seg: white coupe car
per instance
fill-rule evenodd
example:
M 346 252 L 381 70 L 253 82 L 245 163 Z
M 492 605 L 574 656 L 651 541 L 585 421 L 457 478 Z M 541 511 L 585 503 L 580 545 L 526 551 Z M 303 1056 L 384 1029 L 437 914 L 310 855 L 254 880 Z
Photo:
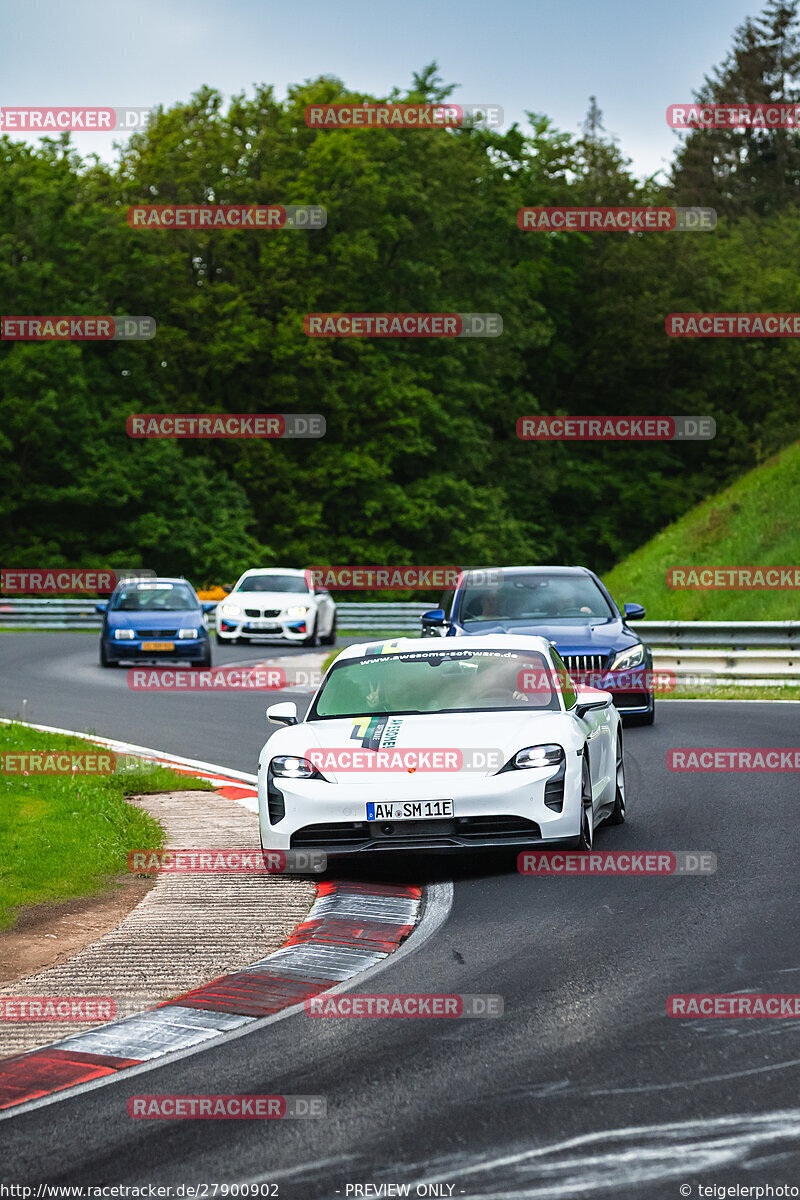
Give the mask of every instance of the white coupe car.
M 619 824 L 625 820 L 625 787 L 621 720 L 609 692 L 574 686 L 553 646 L 543 637 L 501 634 L 477 636 L 451 643 L 421 637 L 346 647 L 327 672 L 304 719 L 298 722 L 295 703 L 279 703 L 266 710 L 270 721 L 286 726 L 273 734 L 261 751 L 258 778 L 261 843 L 266 850 L 320 850 L 331 856 L 365 851 L 428 850 L 555 845 L 589 850 L 599 822 Z
M 231 592 L 216 607 L 216 639 L 219 644 L 278 639 L 308 646 L 333 645 L 336 639 L 336 605 L 327 589 L 315 586 L 309 571 L 286 568 L 249 569 L 240 578 Z

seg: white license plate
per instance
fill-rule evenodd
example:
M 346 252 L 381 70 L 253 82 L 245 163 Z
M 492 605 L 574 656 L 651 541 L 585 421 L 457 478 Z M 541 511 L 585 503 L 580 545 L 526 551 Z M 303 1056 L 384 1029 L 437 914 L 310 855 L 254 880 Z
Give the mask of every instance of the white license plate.
M 277 631 L 281 628 L 272 622 L 264 620 L 249 621 L 247 628 L 252 630 Z
M 411 820 L 454 816 L 453 800 L 430 800 L 415 802 L 401 802 L 403 801 L 367 803 L 366 808 L 366 819 L 370 821 L 393 820 Z

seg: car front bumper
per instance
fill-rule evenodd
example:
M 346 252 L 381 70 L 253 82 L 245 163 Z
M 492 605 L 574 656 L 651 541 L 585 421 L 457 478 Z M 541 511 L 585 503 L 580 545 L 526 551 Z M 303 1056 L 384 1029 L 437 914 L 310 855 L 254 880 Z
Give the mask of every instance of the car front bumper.
M 553 781 L 559 771 L 553 767 L 504 772 L 490 776 L 432 772 L 409 789 L 406 775 L 387 774 L 378 781 L 331 783 L 320 780 L 276 779 L 273 784 L 271 814 L 266 765 L 259 768 L 258 789 L 262 845 L 268 850 L 315 849 L 333 855 L 378 851 L 421 850 L 456 850 L 548 844 L 573 844 L 580 832 L 580 790 L 582 759 L 573 752 L 569 757 L 562 785 Z M 367 821 L 366 802 L 443 800 L 453 799 L 453 818 Z M 553 784 L 547 793 L 550 804 L 545 803 L 547 782 Z M 282 810 L 275 798 L 276 791 L 282 798 Z
M 309 618 L 302 620 L 277 617 L 259 628 L 259 622 L 250 618 L 229 618 L 217 617 L 217 633 L 220 638 L 230 640 L 242 637 L 253 638 L 262 638 L 266 640 L 285 640 L 289 642 L 301 642 L 307 638 L 311 627 L 308 623 Z

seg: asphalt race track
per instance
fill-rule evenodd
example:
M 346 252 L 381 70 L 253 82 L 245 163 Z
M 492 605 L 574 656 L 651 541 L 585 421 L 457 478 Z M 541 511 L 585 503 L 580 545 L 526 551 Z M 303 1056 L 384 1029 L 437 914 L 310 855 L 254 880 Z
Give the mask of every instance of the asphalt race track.
M 626 730 L 629 823 L 597 834 L 597 849 L 708 850 L 718 855 L 718 873 L 701 877 L 522 877 L 515 870 L 515 855 L 360 864 L 348 874 L 410 882 L 453 881 L 452 909 L 432 936 L 357 989 L 367 993 L 500 993 L 506 1013 L 495 1020 L 311 1019 L 302 1013 L 256 1028 L 219 1046 L 0 1122 L 0 1175 L 30 1183 L 121 1184 L 276 1183 L 279 1197 L 300 1200 L 358 1195 L 347 1185 L 411 1184 L 439 1185 L 431 1194 L 458 1197 L 575 1197 L 587 1195 L 678 1197 L 681 1184 L 751 1184 L 796 1184 L 800 1141 L 800 1021 L 785 1019 L 670 1019 L 664 1010 L 670 993 L 796 992 L 800 982 L 796 775 L 785 774 L 669 774 L 664 760 L 671 746 L 792 746 L 797 739 L 798 704 L 661 702 L 655 727 Z M 96 638 L 76 634 L 0 634 L 2 715 L 16 715 L 27 698 L 27 720 L 105 734 L 252 772 L 266 727 L 262 694 L 163 695 L 130 693 L 124 674 L 96 667 Z M 327 1099 L 326 1119 L 251 1121 L 132 1120 L 125 1109 L 128 1096 L 155 1093 L 314 1094 Z M 262 650 L 246 647 L 217 652 L 216 662 L 256 659 Z

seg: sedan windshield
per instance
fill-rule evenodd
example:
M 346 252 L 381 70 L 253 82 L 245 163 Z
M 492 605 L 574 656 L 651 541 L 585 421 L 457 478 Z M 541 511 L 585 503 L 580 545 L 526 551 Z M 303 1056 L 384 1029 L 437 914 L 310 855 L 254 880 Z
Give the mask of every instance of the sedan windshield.
M 613 617 L 612 609 L 600 589 L 591 577 L 582 575 L 504 573 L 503 582 L 493 587 L 473 586 L 467 580 L 461 603 L 461 618 L 464 624 L 495 624 L 499 622 L 520 622 L 525 624 L 603 620 Z
M 198 609 L 198 601 L 186 586 L 179 584 L 139 584 L 118 590 L 110 606 L 112 611 L 134 612 L 183 611 Z
M 309 588 L 303 576 L 278 575 L 265 575 L 246 576 L 236 587 L 235 592 L 267 592 L 308 594 Z
M 508 650 L 460 650 L 443 652 L 420 651 L 382 655 L 376 654 L 335 664 L 306 720 L 392 713 L 433 713 L 518 710 L 560 710 L 551 668 L 540 653 Z

